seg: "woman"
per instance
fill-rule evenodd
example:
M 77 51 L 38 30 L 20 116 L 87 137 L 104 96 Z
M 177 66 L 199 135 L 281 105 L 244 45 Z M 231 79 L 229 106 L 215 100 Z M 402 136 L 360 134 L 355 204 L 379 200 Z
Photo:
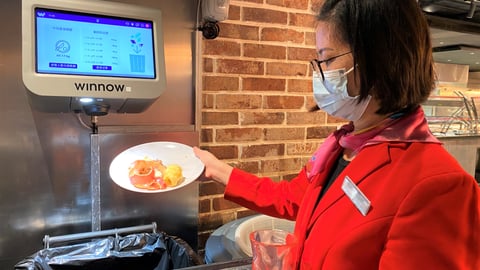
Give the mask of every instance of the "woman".
M 297 176 L 290 181 L 275 182 L 266 178 L 260 178 L 225 164 L 208 152 L 195 148 L 195 153 L 207 167 L 204 175 L 226 185 L 225 198 L 261 213 L 296 221 L 295 233 L 299 240 L 297 269 L 449 269 L 480 269 L 480 192 L 477 184 L 445 150 L 429 130 L 420 104 L 427 99 L 434 85 L 433 61 L 427 23 L 415 0 L 326 0 L 319 13 L 316 34 L 318 59 L 312 61 L 314 97 L 319 108 L 334 116 L 344 118 L 351 121 L 328 137 Z

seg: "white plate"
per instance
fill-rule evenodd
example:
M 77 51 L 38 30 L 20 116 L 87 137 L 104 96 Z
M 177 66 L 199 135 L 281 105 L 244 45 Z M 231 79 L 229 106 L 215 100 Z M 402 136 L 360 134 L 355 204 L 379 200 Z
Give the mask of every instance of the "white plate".
M 131 147 L 122 152 L 114 158 L 110 165 L 109 171 L 111 179 L 119 186 L 130 191 L 146 193 L 153 193 L 171 191 L 187 185 L 196 180 L 201 174 L 204 168 L 204 164 L 194 155 L 192 147 L 182 144 L 174 142 L 151 142 Z M 128 174 L 128 167 L 136 160 L 143 159 L 145 158 L 161 160 L 165 166 L 172 164 L 178 164 L 182 169 L 184 179 L 182 183 L 174 187 L 167 187 L 166 189 L 150 190 L 137 188 L 131 184 Z

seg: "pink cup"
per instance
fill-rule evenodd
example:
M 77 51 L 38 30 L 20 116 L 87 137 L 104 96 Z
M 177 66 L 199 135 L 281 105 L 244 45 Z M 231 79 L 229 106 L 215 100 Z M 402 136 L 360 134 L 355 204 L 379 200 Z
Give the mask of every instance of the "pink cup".
M 295 269 L 296 259 L 296 253 L 297 239 L 294 234 L 286 231 L 275 229 L 268 229 L 264 230 L 252 231 L 249 236 L 252 248 L 252 270 L 278 270 L 282 269 L 287 270 Z

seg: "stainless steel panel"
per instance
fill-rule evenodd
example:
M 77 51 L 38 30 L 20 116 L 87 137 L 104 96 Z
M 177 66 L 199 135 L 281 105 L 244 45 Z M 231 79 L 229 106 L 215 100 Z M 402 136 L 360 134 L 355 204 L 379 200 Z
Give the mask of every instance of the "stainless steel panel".
M 43 248 L 42 239 L 47 234 L 51 236 L 92 231 L 91 158 L 91 130 L 85 127 L 75 114 L 51 114 L 35 111 L 30 108 L 21 77 L 21 0 L 1 0 L 0 5 L 0 35 L 0 112 L 3 126 L 0 130 L 0 221 L 0 269 L 12 269 L 14 264 L 26 256 Z M 164 12 L 165 31 L 164 35 L 167 70 L 167 92 L 145 113 L 130 115 L 108 115 L 98 119 L 99 128 L 98 141 L 99 146 L 100 202 L 101 228 L 106 229 L 157 223 L 158 229 L 183 238 L 196 249 L 197 239 L 198 183 L 192 184 L 175 192 L 160 194 L 136 194 L 122 189 L 113 184 L 108 175 L 108 165 L 114 156 L 130 146 L 148 141 L 167 140 L 182 142 L 192 145 L 198 144 L 198 135 L 194 130 L 194 99 L 192 65 L 192 32 L 195 25 L 196 1 L 188 0 L 165 1 L 141 0 L 124 2 L 161 8 Z M 80 116 L 85 122 L 89 123 L 89 117 Z

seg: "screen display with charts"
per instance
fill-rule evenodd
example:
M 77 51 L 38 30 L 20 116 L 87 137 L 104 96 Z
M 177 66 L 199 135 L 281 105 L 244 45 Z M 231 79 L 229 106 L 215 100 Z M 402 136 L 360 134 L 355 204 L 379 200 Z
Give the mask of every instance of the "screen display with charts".
M 154 23 L 150 21 L 126 18 L 106 16 L 43 8 L 35 8 L 35 18 L 36 72 L 42 74 L 57 74 L 95 76 L 154 79 L 156 75 L 155 68 Z

